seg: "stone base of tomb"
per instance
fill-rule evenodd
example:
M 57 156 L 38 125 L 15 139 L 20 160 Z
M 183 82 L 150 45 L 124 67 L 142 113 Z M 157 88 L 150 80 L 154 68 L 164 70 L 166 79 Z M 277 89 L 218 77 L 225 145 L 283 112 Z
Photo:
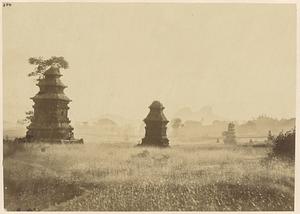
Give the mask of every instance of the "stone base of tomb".
M 68 144 L 83 144 L 84 142 L 82 138 L 81 139 L 77 139 L 67 140 L 61 140 L 60 139 L 61 143 Z
M 152 139 L 147 138 L 143 138 L 141 144 L 138 144 L 138 146 L 147 146 L 162 147 L 169 147 L 169 140 L 166 138 L 157 139 L 151 138 Z
M 20 142 L 29 143 L 41 143 L 58 144 L 83 144 L 84 142 L 82 138 L 80 139 L 45 139 L 47 138 L 41 139 L 30 139 L 22 138 L 21 142 L 19 139 Z

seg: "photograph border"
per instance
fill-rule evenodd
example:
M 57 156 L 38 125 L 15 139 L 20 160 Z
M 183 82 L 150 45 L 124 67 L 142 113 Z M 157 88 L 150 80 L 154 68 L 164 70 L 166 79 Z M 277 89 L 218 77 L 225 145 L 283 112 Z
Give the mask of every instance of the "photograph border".
M 276 213 L 300 213 L 300 188 L 299 184 L 300 180 L 300 146 L 297 145 L 300 141 L 300 121 L 298 117 L 300 116 L 300 75 L 299 66 L 300 58 L 299 54 L 300 44 L 299 46 L 300 38 L 300 32 L 299 28 L 300 22 L 300 0 L 259 0 L 261 1 L 253 0 L 208 0 L 204 1 L 196 0 L 172 0 L 167 1 L 159 0 L 117 0 L 90 0 L 86 1 L 82 0 L 63 1 L 59 0 L 45 0 L 41 1 L 37 0 L 30 0 L 24 1 L 20 0 L 6 1 L 1 0 L 1 3 L 7 2 L 12 3 L 29 3 L 33 2 L 40 3 L 48 2 L 55 3 L 119 3 L 127 4 L 125 3 L 181 3 L 185 4 L 196 3 L 201 3 L 218 4 L 222 3 L 227 4 L 233 3 L 244 4 L 295 4 L 297 12 L 297 27 L 297 48 L 296 83 L 296 126 L 296 146 L 295 169 L 295 178 L 294 211 L 289 211 L 285 212 L 281 211 L 277 211 Z M 0 213 L 6 212 L 15 213 L 22 213 L 24 212 L 16 211 L 18 212 L 6 211 L 4 208 L 4 194 L 1 194 L 4 192 L 3 173 L 3 156 L 4 155 L 0 155 L 1 164 L 0 177 L 1 175 L 0 191 Z M 1 66 L 1 79 L 0 83 L 1 85 L 0 90 L 2 95 L 0 116 L 2 121 L 1 126 L 1 137 L 3 140 L 3 71 L 3 66 Z M 241 213 L 239 211 L 215 211 L 211 212 L 201 211 L 197 211 L 197 212 L 213 214 L 211 213 L 220 213 L 225 214 L 230 213 Z M 3 65 L 3 28 L 1 27 L 1 61 L 1 65 Z M 111 212 L 93 211 L 93 213 L 136 213 L 138 212 L 115 212 Z M 275 213 L 270 211 L 266 212 L 256 211 L 249 212 L 244 210 L 242 213 Z M 195 213 L 196 212 L 177 212 L 174 211 L 170 212 L 155 212 L 155 213 Z M 0 147 L 0 152 L 3 154 L 3 142 Z M 84 211 L 80 212 L 72 211 L 72 213 L 85 213 L 89 211 Z M 2 13 L 2 9 L 1 12 L 1 25 L 3 27 Z M 38 213 L 54 213 L 50 212 L 38 211 Z M 147 212 L 143 211 L 138 213 L 154 213 L 153 212 Z M 68 212 L 56 211 L 59 213 L 70 213 Z M 30 212 L 26 211 L 25 213 L 37 213 L 35 212 Z

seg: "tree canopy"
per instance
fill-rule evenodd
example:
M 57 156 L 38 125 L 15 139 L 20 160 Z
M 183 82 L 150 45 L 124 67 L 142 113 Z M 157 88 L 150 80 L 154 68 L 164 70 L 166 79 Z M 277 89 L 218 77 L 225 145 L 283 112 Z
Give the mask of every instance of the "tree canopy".
M 59 66 L 57 67 L 65 69 L 69 68 L 69 64 L 68 63 L 64 58 L 65 57 L 60 57 L 52 56 L 51 58 L 47 59 L 43 59 L 43 57 L 30 57 L 28 60 L 29 64 L 35 65 L 36 66 L 34 71 L 28 74 L 29 77 L 34 76 L 38 76 L 39 78 L 39 79 L 44 77 L 44 72 L 50 67 L 54 65 Z
M 270 153 L 271 156 L 285 159 L 289 159 L 294 160 L 295 158 L 295 142 L 296 130 L 294 129 L 289 131 L 288 131 L 285 133 L 281 132 L 273 141 L 273 146 L 271 154 Z
M 182 121 L 180 118 L 176 118 L 171 121 L 171 125 L 173 129 L 177 129 L 183 126 Z

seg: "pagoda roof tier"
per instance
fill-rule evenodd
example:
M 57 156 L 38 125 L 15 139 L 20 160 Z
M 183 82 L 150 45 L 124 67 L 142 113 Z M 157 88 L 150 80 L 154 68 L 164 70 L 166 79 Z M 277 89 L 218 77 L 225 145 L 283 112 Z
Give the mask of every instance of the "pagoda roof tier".
M 161 102 L 157 101 L 153 101 L 151 105 L 148 107 L 151 109 L 164 109 L 164 107 Z
M 54 66 L 52 66 L 47 70 L 44 72 L 44 75 L 47 76 L 62 76 L 59 70 L 59 67 L 52 65 Z
M 35 85 L 40 86 L 56 86 L 66 88 L 67 86 L 63 84 L 61 80 L 57 78 L 52 79 L 46 78 L 47 79 L 42 79 Z
M 150 111 L 146 118 L 145 117 L 144 121 L 156 121 L 165 122 L 169 122 L 165 116 L 163 112 L 164 107 L 159 101 L 155 101 L 149 106 L 150 110 Z
M 51 127 L 51 130 L 60 131 L 60 130 L 63 131 L 67 130 L 72 131 L 74 130 L 74 128 L 70 126 L 71 127 Z M 29 126 L 31 127 L 26 127 L 29 128 L 30 130 L 39 131 L 47 131 L 50 129 L 46 127 L 37 127 Z
M 68 125 L 71 121 L 67 118 L 68 119 L 63 118 L 65 119 L 53 119 L 52 117 L 51 123 L 68 123 Z M 35 120 L 32 121 L 35 123 L 41 123 L 39 121 Z
M 165 122 L 169 122 L 163 113 L 162 112 L 160 113 L 149 113 L 145 119 L 143 120 L 146 121 L 152 121 Z
M 31 129 L 42 130 L 49 130 L 49 128 L 52 129 L 63 129 L 61 130 L 68 129 L 72 129 L 72 130 L 74 129 L 70 124 L 66 123 L 61 124 L 55 123 L 51 124 L 47 124 L 43 125 L 39 124 L 38 125 L 34 124 L 31 124 L 27 127 Z
M 39 94 L 39 93 L 37 94 L 33 97 L 30 99 L 36 100 L 43 99 L 47 99 L 62 100 L 70 102 L 72 100 L 70 99 L 64 94 L 60 93 L 61 94 L 53 93 L 47 93 Z

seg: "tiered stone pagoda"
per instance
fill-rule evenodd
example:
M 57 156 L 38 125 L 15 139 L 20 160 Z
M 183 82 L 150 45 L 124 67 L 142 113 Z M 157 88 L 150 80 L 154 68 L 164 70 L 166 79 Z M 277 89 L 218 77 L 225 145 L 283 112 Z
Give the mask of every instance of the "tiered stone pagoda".
M 37 86 L 41 89 L 32 99 L 34 103 L 33 107 L 34 109 L 34 114 L 31 123 L 27 128 L 26 139 L 30 141 L 44 141 L 51 142 L 76 141 L 73 136 L 73 129 L 70 124 L 70 120 L 68 118 L 68 103 L 72 101 L 65 95 L 63 91 L 67 87 L 61 82 L 60 77 L 62 76 L 58 67 L 54 65 L 44 72 L 44 78 L 38 80 Z
M 150 108 L 150 112 L 144 120 L 145 124 L 146 124 L 145 131 L 146 131 L 145 136 L 142 140 L 141 146 L 151 146 L 168 147 L 169 145 L 169 140 L 168 140 L 166 132 L 167 128 L 166 126 L 169 121 L 166 118 L 163 112 L 164 107 L 163 106 L 159 101 L 155 101 L 148 107 Z

